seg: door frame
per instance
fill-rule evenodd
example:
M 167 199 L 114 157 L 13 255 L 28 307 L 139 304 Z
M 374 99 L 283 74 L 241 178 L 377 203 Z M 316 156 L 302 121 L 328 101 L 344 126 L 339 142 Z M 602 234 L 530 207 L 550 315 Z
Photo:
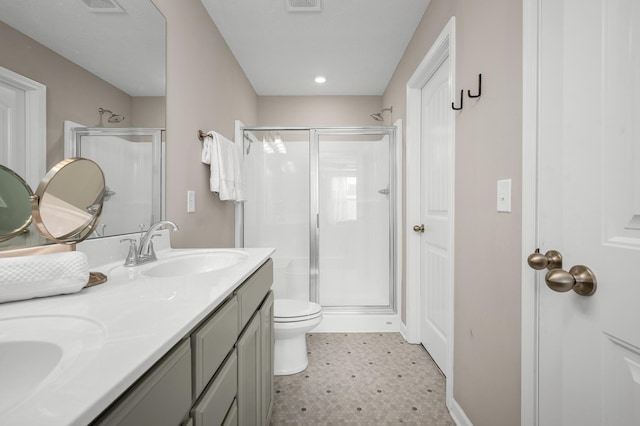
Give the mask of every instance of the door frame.
M 25 92 L 25 118 L 26 170 L 25 176 L 22 176 L 25 180 L 32 188 L 36 188 L 46 171 L 46 86 L 3 67 L 0 67 L 0 81 Z
M 521 310 L 521 426 L 537 426 L 539 421 L 538 385 L 539 373 L 538 357 L 539 341 L 538 329 L 539 319 L 539 286 L 535 271 L 528 266 L 526 258 L 538 245 L 538 221 L 537 186 L 539 169 L 538 160 L 538 95 L 539 91 L 538 76 L 539 58 L 538 54 L 540 25 L 539 16 L 540 0 L 523 0 L 523 51 L 522 78 L 523 82 L 522 127 L 522 223 Z
M 409 194 L 420 194 L 421 132 L 421 120 L 422 114 L 421 95 L 422 89 L 445 59 L 449 59 L 450 98 L 454 100 L 455 86 L 456 56 L 455 17 L 451 17 L 407 83 L 406 166 L 406 221 L 405 225 L 406 247 L 406 339 L 411 343 L 420 343 L 420 325 L 421 309 L 420 286 L 420 238 L 409 238 L 409 228 L 420 221 L 421 197 Z M 450 370 L 446 378 L 446 404 L 450 410 L 454 410 L 453 386 L 454 302 L 454 228 L 455 160 L 451 164 L 450 195 L 450 230 L 449 234 L 450 260 L 450 275 L 451 289 L 448 303 L 450 331 L 447 341 L 447 354 Z M 452 140 L 455 146 L 455 116 L 451 123 Z

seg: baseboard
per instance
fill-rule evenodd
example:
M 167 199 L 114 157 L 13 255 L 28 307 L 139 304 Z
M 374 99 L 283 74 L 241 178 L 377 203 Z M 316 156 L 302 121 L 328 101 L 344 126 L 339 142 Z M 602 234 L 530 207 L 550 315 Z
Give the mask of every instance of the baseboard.
M 323 312 L 323 321 L 311 332 L 353 332 L 399 332 L 402 322 L 398 314 L 390 315 L 377 315 L 365 314 L 359 315 L 334 313 L 330 312 Z
M 448 407 L 451 416 L 457 426 L 474 426 L 470 420 L 467 416 L 462 408 L 455 399 L 453 399 L 450 407 Z

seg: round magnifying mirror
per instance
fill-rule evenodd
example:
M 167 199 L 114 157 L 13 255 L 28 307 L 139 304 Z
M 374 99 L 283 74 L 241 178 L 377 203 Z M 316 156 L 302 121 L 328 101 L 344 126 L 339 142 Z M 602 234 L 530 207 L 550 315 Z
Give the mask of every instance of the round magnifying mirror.
M 8 240 L 26 231 L 32 220 L 30 198 L 33 194 L 32 190 L 26 182 L 17 174 L 7 167 L 0 165 L 0 242 Z
M 70 158 L 62 161 L 50 170 L 39 185 L 32 199 L 32 209 L 34 222 L 39 231 L 47 238 L 59 243 L 66 244 L 78 243 L 85 239 L 95 230 L 102 210 L 105 187 L 105 180 L 103 172 L 95 162 L 84 158 Z

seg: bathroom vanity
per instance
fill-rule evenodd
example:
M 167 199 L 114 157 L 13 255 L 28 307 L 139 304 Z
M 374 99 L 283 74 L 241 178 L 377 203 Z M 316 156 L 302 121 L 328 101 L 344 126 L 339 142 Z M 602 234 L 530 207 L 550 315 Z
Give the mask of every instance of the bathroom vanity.
M 34 351 L 15 361 L 17 365 L 48 362 L 52 367 L 39 377 L 31 378 L 31 387 L 0 388 L 0 395 L 12 395 L 12 402 L 0 404 L 0 419 L 2 424 L 59 425 L 234 425 L 269 425 L 273 394 L 273 296 L 270 290 L 273 278 L 272 249 L 218 250 L 228 255 L 241 253 L 242 257 L 234 263 L 212 271 L 183 272 L 180 267 L 187 260 L 199 259 L 203 254 L 218 253 L 215 249 L 170 249 L 167 233 L 156 239 L 158 261 L 142 267 L 125 268 L 121 265 L 127 248 L 115 238 L 88 241 L 77 246 L 93 260 L 91 270 L 104 273 L 110 278 L 106 283 L 83 290 L 79 293 L 3 304 L 0 310 L 0 344 L 10 344 L 26 334 L 33 341 L 55 346 L 59 349 L 54 360 L 43 360 L 45 352 Z M 9 327 L 14 331 L 14 338 L 3 334 Z
M 99 425 L 173 425 L 186 424 L 195 426 L 216 425 L 268 425 L 272 406 L 273 384 L 273 295 L 270 290 L 273 278 L 273 267 L 270 259 L 243 283 L 209 316 L 157 363 L 102 415 L 92 424 Z

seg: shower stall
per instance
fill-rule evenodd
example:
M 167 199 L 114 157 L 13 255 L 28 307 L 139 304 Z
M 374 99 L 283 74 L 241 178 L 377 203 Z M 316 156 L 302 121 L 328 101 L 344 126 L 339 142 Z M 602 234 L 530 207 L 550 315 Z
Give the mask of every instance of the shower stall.
M 277 298 L 312 300 L 323 307 L 324 319 L 317 331 L 397 331 L 399 326 L 396 239 L 396 127 L 380 127 L 350 128 L 243 128 L 236 142 L 244 145 L 244 181 L 247 200 L 238 210 L 238 244 L 247 247 L 274 247 L 274 290 Z

